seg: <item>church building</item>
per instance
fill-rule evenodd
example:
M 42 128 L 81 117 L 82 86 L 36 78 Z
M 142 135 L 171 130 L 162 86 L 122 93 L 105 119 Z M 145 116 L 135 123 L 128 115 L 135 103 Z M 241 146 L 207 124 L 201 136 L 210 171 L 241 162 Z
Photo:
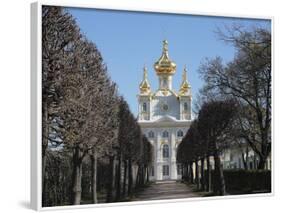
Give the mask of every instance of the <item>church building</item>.
M 147 68 L 144 66 L 143 73 L 143 79 L 139 87 L 140 91 L 138 95 L 138 121 L 144 134 L 146 135 L 152 145 L 153 149 L 152 163 L 150 169 L 150 180 L 175 180 L 181 178 L 181 166 L 177 164 L 176 160 L 177 152 L 177 148 L 183 137 L 186 133 L 191 123 L 191 102 L 192 98 L 191 93 L 191 87 L 188 81 L 186 68 L 185 66 L 182 72 L 182 81 L 178 88 L 174 90 L 173 83 L 173 77 L 176 73 L 176 63 L 169 58 L 168 51 L 168 41 L 164 39 L 163 44 L 162 54 L 158 60 L 154 64 L 154 69 L 159 80 L 158 89 L 154 91 L 151 89 L 147 74 Z

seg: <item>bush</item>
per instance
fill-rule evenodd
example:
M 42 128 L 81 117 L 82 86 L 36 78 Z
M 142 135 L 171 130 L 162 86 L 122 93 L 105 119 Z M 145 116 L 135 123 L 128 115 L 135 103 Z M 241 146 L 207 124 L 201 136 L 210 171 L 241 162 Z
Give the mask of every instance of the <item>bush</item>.
M 271 171 L 265 170 L 224 170 L 224 175 L 226 187 L 226 191 L 230 194 L 238 194 L 266 192 L 271 192 Z

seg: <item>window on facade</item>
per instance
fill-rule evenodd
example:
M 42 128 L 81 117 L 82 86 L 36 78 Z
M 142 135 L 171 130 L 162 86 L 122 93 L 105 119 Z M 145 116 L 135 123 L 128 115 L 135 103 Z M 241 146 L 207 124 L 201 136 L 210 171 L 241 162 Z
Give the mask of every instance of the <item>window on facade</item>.
M 184 111 L 188 111 L 188 105 L 186 101 L 184 104 Z
M 152 131 L 151 130 L 148 134 L 149 139 L 150 138 L 154 138 L 154 132 Z
M 163 158 L 168 158 L 169 156 L 169 147 L 166 143 L 163 147 Z
M 163 165 L 163 176 L 169 176 L 169 166 L 167 165 Z
M 179 137 L 183 137 L 183 131 L 181 130 L 180 129 L 177 133 L 178 138 Z
M 147 110 L 147 104 L 145 103 L 143 103 L 142 110 L 144 112 L 148 111 Z
M 163 139 L 164 138 L 168 138 L 169 136 L 169 135 L 168 131 L 164 131 L 162 134 Z

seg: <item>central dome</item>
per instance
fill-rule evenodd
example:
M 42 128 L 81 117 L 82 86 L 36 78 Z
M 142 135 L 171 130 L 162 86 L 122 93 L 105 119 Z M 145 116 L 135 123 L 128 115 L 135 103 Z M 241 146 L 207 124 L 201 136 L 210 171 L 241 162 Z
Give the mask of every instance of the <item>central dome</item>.
M 155 62 L 154 67 L 155 70 L 158 75 L 165 74 L 174 74 L 176 70 L 176 65 L 173 61 L 169 59 L 168 52 L 168 42 L 169 41 L 165 40 L 163 42 L 163 47 L 162 54 L 158 61 Z

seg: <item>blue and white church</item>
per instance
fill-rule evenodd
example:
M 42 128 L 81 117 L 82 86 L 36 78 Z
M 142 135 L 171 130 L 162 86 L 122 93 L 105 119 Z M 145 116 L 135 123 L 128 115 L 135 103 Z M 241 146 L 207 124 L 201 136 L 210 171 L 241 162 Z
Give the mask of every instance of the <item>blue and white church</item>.
M 138 122 L 143 132 L 147 137 L 152 145 L 153 149 L 152 163 L 150 170 L 150 180 L 160 181 L 161 180 L 175 180 L 181 178 L 181 166 L 176 163 L 177 148 L 183 137 L 186 133 L 191 123 L 192 118 L 191 113 L 191 103 L 192 99 L 191 88 L 187 78 L 187 71 L 185 66 L 182 72 L 182 81 L 178 88 L 174 90 L 173 83 L 173 77 L 176 73 L 176 63 L 169 58 L 168 49 L 168 43 L 166 39 L 163 42 L 162 54 L 158 60 L 154 64 L 154 69 L 159 80 L 158 89 L 154 91 L 151 89 L 147 74 L 147 68 L 143 67 L 143 79 L 139 86 L 140 91 L 138 95 Z

